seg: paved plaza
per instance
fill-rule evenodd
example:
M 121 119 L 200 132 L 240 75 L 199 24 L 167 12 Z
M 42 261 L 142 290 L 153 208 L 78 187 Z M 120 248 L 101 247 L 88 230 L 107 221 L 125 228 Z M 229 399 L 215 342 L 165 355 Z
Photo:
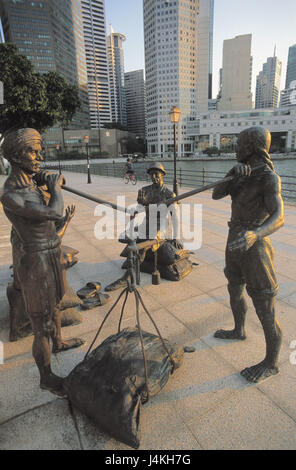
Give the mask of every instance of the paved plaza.
M 202 246 L 190 256 L 197 265 L 189 276 L 179 282 L 162 281 L 159 286 L 151 285 L 151 275 L 142 274 L 140 290 L 144 301 L 165 338 L 178 344 L 195 347 L 195 352 L 185 354 L 182 367 L 175 372 L 161 392 L 143 406 L 141 416 L 141 450 L 155 450 L 296 449 L 296 206 L 285 204 L 285 225 L 271 237 L 275 252 L 275 266 L 280 287 L 276 305 L 278 319 L 283 331 L 283 342 L 280 355 L 280 373 L 257 385 L 248 383 L 239 373 L 243 368 L 259 362 L 265 356 L 265 343 L 262 329 L 248 296 L 247 337 L 245 341 L 226 341 L 215 339 L 212 334 L 219 328 L 232 328 L 233 324 L 225 278 L 223 273 L 225 248 L 230 210 L 230 198 L 213 202 L 210 191 L 191 197 L 190 202 L 203 204 Z M 76 409 L 70 406 L 67 399 L 59 399 L 54 395 L 39 388 L 39 374 L 32 356 L 32 336 L 13 343 L 8 341 L 9 333 L 8 303 L 6 297 L 6 287 L 11 278 L 10 225 L 0 206 L 0 339 L 4 344 L 4 364 L 0 366 L 0 449 L 99 450 L 133 450 L 103 432 L 89 419 Z M 63 244 L 78 249 L 79 263 L 66 272 L 69 283 L 75 292 L 89 281 L 101 281 L 102 288 L 122 275 L 121 266 L 124 260 L 120 256 L 123 245 L 112 239 L 97 240 L 94 235 L 94 227 L 99 217 L 94 215 L 95 203 L 64 191 L 65 206 L 74 203 L 77 211 L 63 239 Z M 79 325 L 62 328 L 64 339 L 79 336 L 88 342 L 82 348 L 58 354 L 52 358 L 52 368 L 58 375 L 65 376 L 82 360 L 105 315 L 120 293 L 115 290 L 106 305 L 81 313 L 84 321 Z M 137 193 L 142 184 L 126 185 L 120 179 L 92 176 L 92 184 L 86 184 L 86 175 L 66 173 L 67 185 L 116 203 L 116 194 L 126 195 L 128 205 L 135 202 Z M 121 309 L 119 304 L 106 323 L 96 345 L 116 331 Z M 134 297 L 129 296 L 122 327 L 136 325 Z M 144 313 L 140 318 L 143 329 L 156 332 Z M 0 188 L 6 178 L 0 177 Z

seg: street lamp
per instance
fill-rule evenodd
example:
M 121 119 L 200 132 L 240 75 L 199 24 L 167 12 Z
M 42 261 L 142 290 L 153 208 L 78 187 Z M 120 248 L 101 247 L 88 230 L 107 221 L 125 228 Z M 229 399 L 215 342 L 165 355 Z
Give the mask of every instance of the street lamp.
M 86 135 L 84 137 L 84 142 L 86 146 L 87 160 L 87 176 L 88 174 L 87 182 L 88 184 L 91 183 L 90 167 L 89 150 L 89 137 L 90 136 Z
M 60 155 L 59 148 L 60 150 L 60 146 L 58 143 L 56 146 L 56 150 L 58 158 L 59 166 L 59 173 L 61 176 L 61 166 Z
M 171 109 L 171 110 L 169 114 L 170 120 L 174 125 L 174 177 L 173 190 L 176 195 L 178 195 L 178 186 L 177 179 L 176 160 L 177 156 L 176 143 L 176 125 L 179 121 L 180 115 L 181 113 L 179 109 L 175 106 Z

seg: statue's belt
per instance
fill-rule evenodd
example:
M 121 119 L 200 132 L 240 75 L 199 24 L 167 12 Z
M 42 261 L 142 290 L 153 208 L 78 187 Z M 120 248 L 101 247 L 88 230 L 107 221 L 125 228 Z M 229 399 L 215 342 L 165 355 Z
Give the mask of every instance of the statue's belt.
M 57 248 L 61 245 L 61 242 L 59 238 L 57 238 L 53 240 L 42 241 L 29 244 L 25 244 L 24 243 L 23 248 L 25 252 L 34 252 L 50 250 Z
M 237 220 L 235 221 L 229 221 L 228 224 L 229 228 L 237 231 L 240 230 L 254 230 L 258 228 L 261 224 L 253 221 L 241 221 Z

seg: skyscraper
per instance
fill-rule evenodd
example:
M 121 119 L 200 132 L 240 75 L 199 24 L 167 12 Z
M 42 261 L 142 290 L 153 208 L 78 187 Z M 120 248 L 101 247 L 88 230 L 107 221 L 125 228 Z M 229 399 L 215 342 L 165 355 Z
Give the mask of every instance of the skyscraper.
M 111 102 L 112 122 L 118 122 L 123 125 L 126 125 L 126 105 L 124 85 L 124 60 L 123 43 L 126 39 L 124 35 L 119 33 L 114 33 L 111 25 L 111 32 L 107 39 L 109 69 L 110 91 Z
M 125 73 L 125 90 L 126 100 L 127 122 L 127 127 L 128 131 L 134 133 L 140 138 L 145 139 L 146 129 L 146 110 L 145 87 L 144 74 L 143 70 L 138 70 Z
M 218 110 L 225 111 L 231 110 L 252 109 L 252 95 L 251 91 L 252 73 L 252 68 L 251 45 L 252 35 L 250 34 L 237 36 L 232 39 L 224 40 L 223 47 L 222 83 L 221 92 L 221 98 L 218 104 Z
M 198 43 L 197 62 L 197 106 L 198 112 L 204 112 L 208 111 L 209 102 L 212 98 L 212 73 L 213 51 L 213 32 L 214 10 L 214 0 L 199 0 L 199 12 L 197 24 Z
M 287 66 L 286 81 L 285 88 L 287 89 L 291 87 L 291 82 L 296 80 L 296 44 L 289 48 L 288 59 Z
M 111 111 L 108 64 L 106 35 L 105 12 L 105 5 L 104 0 L 81 0 L 84 35 L 84 39 L 86 55 L 86 61 L 88 81 L 88 90 L 90 113 L 91 128 L 98 128 L 102 127 L 104 123 L 111 122 Z
M 267 62 L 263 64 L 263 69 L 259 73 L 257 77 L 256 84 L 256 95 L 255 108 L 274 108 L 279 106 L 280 94 L 280 88 L 281 76 L 282 64 L 274 54 L 274 56 L 267 58 Z
M 17 1 L 13 0 L 0 0 L 0 13 L 2 21 L 5 40 L 16 44 L 20 53 L 26 56 L 33 64 L 37 72 L 44 73 L 55 70 L 71 83 L 78 85 L 80 97 L 82 104 L 81 110 L 74 117 L 70 127 L 76 128 L 89 126 L 89 117 L 87 87 L 86 62 L 84 49 L 82 24 L 81 17 L 80 0 L 66 0 L 62 3 L 58 0 L 45 0 L 38 2 L 32 2 L 28 0 Z
M 173 149 L 173 127 L 169 120 L 169 112 L 173 106 L 177 106 L 182 112 L 178 126 L 178 155 L 190 154 L 193 150 L 194 142 L 191 137 L 187 136 L 186 130 L 187 122 L 196 115 L 197 51 L 197 19 L 199 0 L 176 1 L 170 0 L 143 0 L 144 14 L 145 64 L 146 74 L 147 124 L 147 134 L 148 154 L 157 156 L 172 155 Z

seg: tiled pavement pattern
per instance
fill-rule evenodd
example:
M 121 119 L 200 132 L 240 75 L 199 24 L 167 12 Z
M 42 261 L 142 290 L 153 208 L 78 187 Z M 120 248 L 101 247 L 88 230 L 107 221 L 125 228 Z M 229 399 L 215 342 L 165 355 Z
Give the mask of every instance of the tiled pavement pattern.
M 289 360 L 294 357 L 291 342 L 296 339 L 296 206 L 285 205 L 285 226 L 271 237 L 275 251 L 275 264 L 280 286 L 277 302 L 277 315 L 283 331 L 283 343 L 280 356 L 280 374 L 258 385 L 249 384 L 239 374 L 239 370 L 262 360 L 265 352 L 264 334 L 248 297 L 247 341 L 219 341 L 213 337 L 213 332 L 220 327 L 232 327 L 232 317 L 229 305 L 226 282 L 223 272 L 225 246 L 230 205 L 229 199 L 213 201 L 209 191 L 189 199 L 203 205 L 203 245 L 191 257 L 198 265 L 188 277 L 177 283 L 162 281 L 160 286 L 151 286 L 151 275 L 142 275 L 140 289 L 145 302 L 165 338 L 184 345 L 195 345 L 196 352 L 185 355 L 183 366 L 174 374 L 160 394 L 150 400 L 143 408 L 141 419 L 142 435 L 140 449 L 296 449 L 296 366 Z M 40 390 L 37 369 L 31 355 L 32 336 L 12 344 L 8 342 L 8 306 L 6 298 L 6 287 L 11 275 L 10 226 L 0 207 L 0 339 L 4 344 L 4 364 L 0 366 L 0 449 L 131 449 L 102 432 L 87 418 L 75 409 L 70 409 L 67 400 L 58 399 L 52 394 Z M 104 287 L 122 274 L 120 253 L 123 247 L 115 240 L 97 240 L 94 236 L 94 226 L 98 218 L 94 216 L 95 203 L 64 192 L 65 205 L 75 203 L 77 211 L 64 238 L 64 243 L 79 250 L 79 263 L 68 272 L 68 280 L 75 291 L 91 280 L 101 281 Z M 119 294 L 112 292 L 109 304 L 83 313 L 84 322 L 80 325 L 63 329 L 64 338 L 79 336 L 89 341 L 83 348 L 63 353 L 52 358 L 54 372 L 64 376 L 82 359 L 104 316 Z M 86 175 L 68 173 L 67 185 L 115 202 L 116 194 L 125 194 L 129 203 L 134 203 L 140 184 L 132 186 L 114 178 L 92 177 L 92 184 L 86 184 Z M 121 309 L 117 307 L 101 333 L 101 339 L 115 333 Z M 135 326 L 134 298 L 129 298 L 123 325 Z M 154 331 L 149 321 L 143 315 L 141 327 Z

